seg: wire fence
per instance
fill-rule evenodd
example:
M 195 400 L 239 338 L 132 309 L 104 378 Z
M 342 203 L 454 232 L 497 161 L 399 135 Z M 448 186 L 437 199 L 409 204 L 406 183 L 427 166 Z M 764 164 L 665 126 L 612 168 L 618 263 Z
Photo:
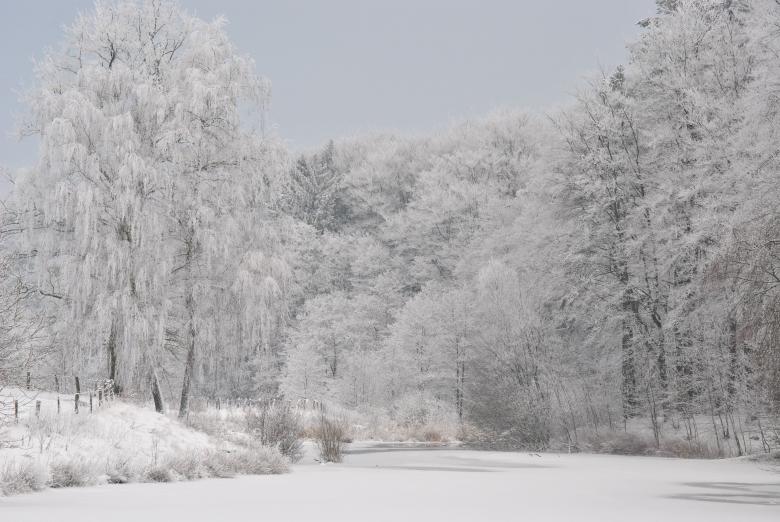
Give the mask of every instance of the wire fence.
M 93 413 L 98 409 L 110 405 L 115 399 L 115 382 L 110 379 L 90 379 L 84 380 L 77 375 L 66 379 L 58 375 L 37 375 L 27 372 L 25 377 L 18 379 L 3 379 L 0 383 L 0 423 L 18 423 L 23 419 L 39 418 L 42 414 Z
M 108 406 L 116 399 L 114 380 L 92 377 L 84 378 L 79 376 L 56 374 L 37 374 L 30 372 L 13 377 L 0 375 L 0 424 L 18 423 L 22 420 L 30 420 L 45 415 L 93 413 L 98 409 Z M 290 399 L 280 398 L 227 397 L 197 396 L 190 400 L 192 410 L 214 409 L 219 410 L 246 409 L 264 409 L 276 407 L 289 407 L 299 410 L 325 412 L 327 408 L 322 401 L 308 398 Z
M 228 409 L 242 409 L 246 408 L 259 409 L 265 409 L 279 406 L 290 407 L 301 410 L 311 410 L 324 412 L 326 408 L 325 404 L 321 401 L 313 399 L 301 399 L 269 398 L 225 397 L 197 397 L 190 401 L 195 409 L 208 409 L 213 408 L 217 410 Z
M 28 371 L 23 375 L 6 376 L 0 374 L 0 391 L 4 388 L 13 388 L 30 392 L 41 391 L 66 394 L 70 394 L 86 392 L 90 390 L 97 390 L 108 379 L 93 375 L 86 376 L 82 375 L 44 374 L 37 374 Z

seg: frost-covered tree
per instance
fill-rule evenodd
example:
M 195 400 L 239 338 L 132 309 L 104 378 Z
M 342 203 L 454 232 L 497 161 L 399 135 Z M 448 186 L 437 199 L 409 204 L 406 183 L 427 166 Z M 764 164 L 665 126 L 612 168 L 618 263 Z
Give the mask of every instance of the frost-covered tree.
M 325 399 L 353 406 L 376 403 L 379 383 L 376 379 L 384 372 L 377 355 L 386 330 L 388 317 L 386 305 L 374 296 L 360 294 L 349 297 L 340 291 L 329 294 L 318 296 L 307 301 L 296 328 L 291 332 L 288 344 L 288 366 L 284 389 L 295 396 L 321 400 Z M 303 360 L 314 358 L 314 364 Z
M 332 139 L 323 150 L 309 156 L 301 155 L 290 170 L 289 176 L 282 197 L 282 206 L 287 212 L 321 232 L 325 230 L 334 230 L 343 225 L 348 216 L 348 210 L 341 198 L 341 175 L 335 162 L 335 147 Z
M 540 312 L 546 302 L 534 293 L 536 281 L 526 281 L 523 288 L 518 272 L 503 263 L 492 260 L 480 270 L 474 282 L 476 288 L 474 341 L 475 353 L 472 357 L 472 376 L 469 384 L 468 411 L 470 420 L 491 433 L 493 438 L 542 448 L 551 436 L 552 390 L 557 372 L 553 366 L 557 349 L 555 338 Z
M 236 236 L 242 225 L 253 177 L 263 177 L 257 142 L 242 126 L 241 119 L 252 107 L 263 108 L 269 88 L 255 73 L 252 61 L 238 54 L 224 33 L 222 19 L 206 24 L 167 1 L 151 0 L 140 2 L 101 2 L 67 28 L 63 45 L 38 63 L 36 87 L 27 96 L 31 116 L 26 130 L 41 135 L 41 157 L 35 169 L 17 181 L 18 196 L 26 211 L 26 249 L 32 252 L 38 286 L 62 301 L 61 312 L 71 325 L 67 335 L 70 370 L 87 366 L 100 375 L 102 366 L 128 392 L 150 381 L 156 406 L 162 410 L 161 372 L 182 375 L 172 368 L 166 345 L 183 351 L 184 368 L 180 411 L 185 412 L 202 329 L 201 318 L 213 310 L 212 286 L 224 282 L 227 260 L 235 256 Z
M 387 340 L 385 349 L 391 362 L 391 391 L 394 398 L 401 399 L 408 395 L 419 395 L 431 397 L 450 405 L 459 418 L 463 418 L 466 384 L 470 377 L 470 369 L 472 341 L 471 332 L 473 325 L 472 309 L 469 305 L 469 295 L 460 289 L 427 288 L 404 304 L 391 328 L 391 335 Z
M 49 360 L 55 358 L 55 340 L 51 337 L 49 328 L 50 322 L 49 311 L 42 300 L 42 295 L 47 290 L 37 288 L 29 284 L 25 275 L 23 257 L 18 255 L 16 245 L 20 231 L 19 214 L 7 203 L 3 201 L 0 222 L 0 389 L 10 384 L 20 385 L 23 381 L 25 373 L 46 366 Z

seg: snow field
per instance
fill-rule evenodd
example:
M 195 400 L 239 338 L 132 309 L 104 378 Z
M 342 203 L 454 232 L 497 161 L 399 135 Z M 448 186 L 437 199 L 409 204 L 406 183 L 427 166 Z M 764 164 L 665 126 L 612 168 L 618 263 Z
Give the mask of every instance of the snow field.
M 309 453 L 290 475 L 245 477 L 227 481 L 210 480 L 161 486 L 135 484 L 123 487 L 90 488 L 3 499 L 0 509 L 4 519 L 25 522 L 47 520 L 54 517 L 61 522 L 89 522 L 109 519 L 118 522 L 186 520 L 193 522 L 218 520 L 329 521 L 347 522 L 358 521 L 395 522 L 401 521 L 496 522 L 528 520 L 541 521 L 688 521 L 775 521 L 780 515 L 780 475 L 749 461 L 738 459 L 712 461 L 594 455 L 563 455 L 420 449 L 413 445 L 353 444 L 342 465 L 318 465 Z

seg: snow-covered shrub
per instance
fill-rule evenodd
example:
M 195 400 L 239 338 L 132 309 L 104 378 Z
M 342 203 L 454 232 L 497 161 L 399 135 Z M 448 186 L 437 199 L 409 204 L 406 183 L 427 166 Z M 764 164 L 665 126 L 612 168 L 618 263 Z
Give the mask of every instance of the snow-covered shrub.
M 144 480 L 150 482 L 171 482 L 175 479 L 169 468 L 162 464 L 157 464 L 149 467 L 145 472 L 144 476 Z
M 593 431 L 587 433 L 581 436 L 581 442 L 579 448 L 581 451 L 619 455 L 648 455 L 655 452 L 655 443 L 649 438 L 635 433 L 629 432 L 605 430 L 597 432 Z
M 344 416 L 323 414 L 320 416 L 318 425 L 315 431 L 314 435 L 322 461 L 327 462 L 341 462 L 343 457 L 343 451 L 344 441 L 348 431 L 348 424 Z
M 392 410 L 394 419 L 399 426 L 407 427 L 415 427 L 423 425 L 428 422 L 430 411 L 430 406 L 428 398 L 418 394 L 407 394 L 398 400 L 395 404 Z
M 140 481 L 144 474 L 144 467 L 138 458 L 131 455 L 121 454 L 117 455 L 112 455 L 107 458 L 105 469 L 106 480 L 110 484 L 125 484 Z
M 26 459 L 19 461 L 8 459 L 0 467 L 0 494 L 7 496 L 26 493 L 43 490 L 47 487 L 49 476 L 46 465 L 38 460 Z
M 255 442 L 247 427 L 246 417 L 249 410 L 240 408 L 216 410 L 214 408 L 198 412 L 191 412 L 186 422 L 188 426 L 196 430 L 207 434 L 213 438 L 225 441 L 241 446 L 251 445 Z
M 445 442 L 447 439 L 442 433 L 434 428 L 427 428 L 422 431 L 420 438 L 425 442 Z
M 262 445 L 275 447 L 292 462 L 297 462 L 303 457 L 301 435 L 303 428 L 300 415 L 287 404 L 265 406 L 257 410 L 253 409 L 246 411 L 246 424 L 248 432 Z
M 707 442 L 699 440 L 685 440 L 681 438 L 662 439 L 660 446 L 659 454 L 663 456 L 682 458 L 701 458 L 706 459 L 719 457 L 718 450 L 709 445 Z
M 216 478 L 229 478 L 234 477 L 237 473 L 234 466 L 229 452 L 224 450 L 215 450 L 206 454 L 203 464 L 207 469 L 211 477 Z
M 440 442 L 455 438 L 458 428 L 458 421 L 454 407 L 450 404 L 428 394 L 415 393 L 405 395 L 395 402 L 390 410 L 392 426 L 387 427 L 390 431 L 395 432 L 394 439 L 432 442 Z
M 170 482 L 202 479 L 203 478 L 226 478 L 241 474 L 275 474 L 287 471 L 286 460 L 276 449 L 258 446 L 254 448 L 238 448 L 229 450 L 190 451 L 178 452 L 160 457 L 159 461 L 147 467 L 143 479 L 150 482 Z
M 211 477 L 210 470 L 207 465 L 211 452 L 207 451 L 183 451 L 169 456 L 162 461 L 162 467 L 168 469 L 175 480 L 194 480 Z
M 261 446 L 241 449 L 229 453 L 227 461 L 235 472 L 239 474 L 280 474 L 288 471 L 288 466 L 287 459 L 275 447 Z
M 55 488 L 80 487 L 95 485 L 97 484 L 101 475 L 101 471 L 95 461 L 79 456 L 67 456 L 65 457 L 60 457 L 51 463 L 50 468 L 50 487 Z
M 542 450 L 548 448 L 552 434 L 552 425 L 551 412 L 548 402 L 537 397 L 525 396 L 519 389 L 509 386 L 502 386 L 494 383 L 489 386 L 475 385 L 475 397 L 467 407 L 467 421 L 478 428 L 479 439 L 470 441 L 481 445 L 498 448 Z
M 354 439 L 359 440 L 373 440 L 390 441 L 405 440 L 405 429 L 400 429 L 395 421 L 386 409 L 367 408 L 359 414 L 350 419 L 350 431 Z

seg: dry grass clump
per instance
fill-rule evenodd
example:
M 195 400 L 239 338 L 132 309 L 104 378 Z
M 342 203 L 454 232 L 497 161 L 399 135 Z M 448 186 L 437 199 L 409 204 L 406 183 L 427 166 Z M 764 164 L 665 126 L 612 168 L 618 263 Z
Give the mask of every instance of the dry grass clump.
M 159 482 L 161 483 L 174 481 L 174 477 L 170 470 L 163 465 L 158 464 L 150 466 L 146 471 L 144 475 L 144 482 Z
M 440 400 L 424 394 L 414 393 L 405 396 L 398 400 L 391 410 L 391 431 L 397 432 L 395 438 L 401 440 L 411 440 L 425 442 L 444 442 L 453 438 L 458 429 L 458 422 L 455 411 L 451 406 Z
M 298 462 L 303 456 L 301 435 L 303 431 L 301 416 L 289 405 L 283 404 L 281 405 L 270 405 L 258 410 L 248 410 L 245 419 L 247 430 L 257 442 L 264 446 L 275 447 L 292 462 Z
M 171 482 L 202 479 L 207 478 L 227 478 L 239 475 L 280 474 L 288 471 L 288 461 L 275 447 L 259 446 L 229 450 L 215 450 L 195 452 L 191 451 L 183 453 L 164 456 L 157 463 L 153 463 L 146 468 L 143 477 L 143 481 L 152 482 Z
M 700 440 L 685 440 L 681 438 L 662 439 L 658 453 L 661 456 L 691 459 L 712 459 L 722 457 L 716 448 L 711 447 L 708 443 Z
M 48 486 L 49 478 L 49 474 L 46 466 L 38 460 L 26 459 L 20 462 L 9 460 L 4 462 L 0 467 L 0 495 L 8 496 L 33 492 L 43 490 Z
M 615 431 L 601 431 L 599 432 L 591 431 L 580 436 L 580 442 L 577 448 L 580 451 L 596 453 L 619 455 L 648 455 L 654 453 L 655 449 L 654 442 L 648 438 L 631 432 Z
M 120 454 L 109 456 L 106 461 L 105 469 L 106 481 L 110 484 L 126 484 L 141 481 L 145 470 L 141 461 L 136 457 L 130 455 Z
M 186 423 L 192 429 L 205 433 L 214 438 L 240 444 L 246 443 L 250 438 L 247 433 L 245 420 L 246 410 L 240 409 L 222 410 L 210 409 L 197 412 L 191 412 L 188 417 Z
M 335 415 L 328 415 L 324 413 L 320 415 L 319 422 L 313 434 L 315 440 L 319 449 L 320 457 L 323 462 L 341 462 L 343 458 L 343 449 L 348 431 L 348 423 L 343 416 Z
M 240 474 L 280 474 L 288 471 L 288 461 L 276 448 L 264 446 L 258 446 L 251 448 L 243 448 L 229 453 L 227 459 L 235 473 Z
M 167 470 L 170 476 L 168 480 L 156 480 L 159 482 L 167 481 L 196 480 L 211 477 L 209 468 L 206 464 L 210 459 L 211 452 L 199 451 L 187 451 L 174 454 L 164 459 L 161 466 L 152 468 L 154 474 L 158 479 L 165 478 L 160 472 L 160 468 Z
M 776 466 L 778 471 L 780 471 L 780 450 L 770 452 L 751 456 L 750 459 L 763 464 L 767 464 L 771 466 Z
M 590 431 L 580 435 L 579 442 L 575 447 L 575 451 L 620 455 L 657 456 L 696 459 L 702 458 L 707 459 L 720 457 L 717 450 L 704 441 L 700 440 L 688 440 L 678 437 L 662 438 L 657 446 L 655 440 L 652 436 L 630 432 L 605 430 L 600 432 Z
M 428 428 L 423 431 L 421 437 L 423 441 L 428 442 L 444 442 L 447 440 L 441 432 L 434 428 Z
M 95 461 L 78 457 L 59 457 L 50 464 L 50 481 L 49 486 L 53 488 L 84 487 L 98 484 L 102 474 L 100 468 Z

